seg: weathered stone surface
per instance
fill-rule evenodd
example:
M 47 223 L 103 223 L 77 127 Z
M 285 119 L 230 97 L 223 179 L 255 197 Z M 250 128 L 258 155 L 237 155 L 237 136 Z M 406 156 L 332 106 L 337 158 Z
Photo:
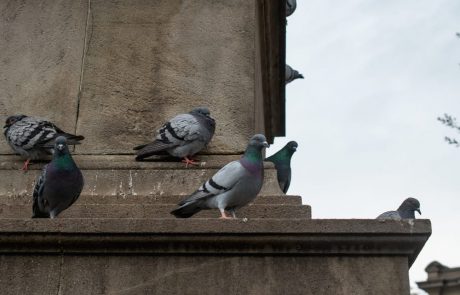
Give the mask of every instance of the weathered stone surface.
M 49 265 L 51 261 L 59 261 L 61 256 L 39 256 L 35 255 L 26 257 L 35 263 L 31 265 L 19 264 L 16 257 L 1 255 L 0 261 L 9 261 L 17 270 L 14 277 L 7 267 L 1 270 L 2 279 L 9 287 L 2 290 L 2 294 L 76 294 L 121 294 L 125 295 L 156 294 L 218 294 L 225 290 L 225 294 L 284 294 L 329 295 L 333 294 L 348 295 L 400 295 L 409 294 L 406 257 L 340 257 L 256 256 L 120 256 L 95 255 L 87 256 L 66 255 L 62 257 L 63 263 L 61 270 L 58 265 Z
M 202 167 L 193 167 L 185 168 L 184 163 L 170 162 L 135 162 L 132 156 L 76 156 L 75 160 L 82 170 L 85 180 L 85 186 L 82 194 L 95 195 L 188 195 L 197 189 L 203 182 L 214 174 L 219 169 L 232 160 L 238 159 L 240 156 L 214 156 L 202 157 L 205 162 Z M 32 165 L 32 170 L 26 173 L 19 170 L 22 161 L 16 156 L 2 156 L 0 160 L 0 177 L 2 181 L 0 188 L 0 195 L 10 196 L 19 195 L 32 195 L 34 183 L 44 163 Z M 264 184 L 260 194 L 271 195 L 277 194 L 282 195 L 277 181 L 276 172 L 272 163 L 266 163 Z
M 171 204 L 175 205 L 186 197 L 185 195 L 81 195 L 78 199 L 77 204 L 82 205 L 99 205 L 128 204 Z M 288 195 L 260 195 L 252 202 L 255 204 L 280 205 L 302 205 L 302 199 L 300 196 Z M 0 204 L 19 205 L 27 205 L 31 206 L 32 202 L 32 199 L 30 195 L 22 194 L 20 195 L 0 195 Z
M 60 214 L 58 218 L 176 218 L 169 212 L 176 208 L 176 204 L 88 204 L 82 205 L 77 202 Z M 238 218 L 266 218 L 287 219 L 291 218 L 304 219 L 311 219 L 311 214 L 310 207 L 305 205 L 279 205 L 281 204 L 272 205 L 250 204 L 236 211 Z M 22 205 L 0 204 L 0 218 L 27 218 L 32 216 L 32 209 L 31 205 Z M 218 210 L 202 210 L 191 218 L 217 218 L 221 215 Z
M 7 116 L 20 113 L 48 118 L 66 131 L 75 132 L 79 89 L 84 43 L 88 0 L 55 0 L 45 1 L 25 0 L 23 1 L 0 1 L 0 122 L 2 127 Z M 0 142 L 0 153 L 12 153 L 3 138 Z
M 91 0 L 88 48 L 85 60 L 80 109 L 77 131 L 87 137 L 87 145 L 76 148 L 78 153 L 131 153 L 134 146 L 151 140 L 154 130 L 160 127 L 166 120 L 179 113 L 187 112 L 194 106 L 207 105 L 217 122 L 217 128 L 209 152 L 216 153 L 232 153 L 241 152 L 254 132 L 254 77 L 255 1 L 226 1 L 191 0 L 185 1 L 171 0 L 153 1 L 147 0 L 119 1 Z
M 409 294 L 408 269 L 430 234 L 431 229 L 429 220 L 402 221 L 354 220 L 294 220 L 259 219 L 239 220 L 198 219 L 183 220 L 171 219 L 66 219 L 44 220 L 18 219 L 0 219 L 0 261 L 14 266 L 18 270 L 12 272 L 2 267 L 1 279 L 9 284 L 4 294 L 23 294 L 27 287 L 28 294 L 214 294 L 224 290 L 230 294 L 349 294 L 378 295 Z M 30 288 L 36 280 L 40 280 L 40 290 Z M 61 262 L 59 267 L 54 266 L 57 260 Z M 24 263 L 28 257 L 33 263 Z M 35 270 L 34 275 L 31 279 L 30 272 Z M 56 293 L 56 285 L 51 282 L 59 282 Z M 44 286 L 43 282 L 48 282 L 50 286 Z M 59 281 L 54 277 L 59 273 Z
M 31 295 L 58 294 L 60 279 L 62 275 L 60 271 L 63 258 L 57 255 L 44 257 L 35 255 L 16 256 L 0 255 L 0 285 L 2 289 L 1 294 L 26 294 Z

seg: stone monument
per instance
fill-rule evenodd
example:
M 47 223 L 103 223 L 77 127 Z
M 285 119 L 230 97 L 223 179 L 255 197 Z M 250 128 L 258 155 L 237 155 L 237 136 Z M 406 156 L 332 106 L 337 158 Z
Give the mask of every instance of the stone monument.
M 432 231 L 428 219 L 409 222 L 364 220 L 311 220 L 311 207 L 303 205 L 300 196 L 284 196 L 277 185 L 275 168 L 267 163 L 264 187 L 254 203 L 239 212 L 240 220 L 218 220 L 218 211 L 204 211 L 189 219 L 176 219 L 169 213 L 180 199 L 194 191 L 204 180 L 229 161 L 239 158 L 252 134 L 264 133 L 270 140 L 285 133 L 284 73 L 285 69 L 285 1 L 265 0 L 55 0 L 43 1 L 26 0 L 22 1 L 1 1 L 0 115 L 3 120 L 9 115 L 20 113 L 48 118 L 67 131 L 84 135 L 87 139 L 72 152 L 87 182 L 79 200 L 56 219 L 31 219 L 31 196 L 35 179 L 44 163 L 33 164 L 27 174 L 20 171 L 22 159 L 12 154 L 5 141 L 0 141 L 0 278 L 2 294 L 345 294 L 409 294 L 408 271 Z M 208 106 L 217 123 L 216 133 L 208 149 L 198 157 L 204 162 L 200 167 L 185 168 L 182 163 L 157 161 L 135 162 L 132 148 L 151 139 L 155 129 L 170 117 L 201 105 Z

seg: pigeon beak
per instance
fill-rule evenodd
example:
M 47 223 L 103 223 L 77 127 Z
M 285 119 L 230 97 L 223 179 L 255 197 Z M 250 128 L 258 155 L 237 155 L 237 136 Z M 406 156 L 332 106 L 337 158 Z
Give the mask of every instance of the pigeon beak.
M 2 127 L 4 128 L 8 128 L 8 124 L 6 124 Z
M 421 214 L 422 216 L 421 211 L 419 208 L 415 210 L 420 214 L 420 216 Z
M 292 148 L 295 152 L 297 149 L 297 147 L 292 147 Z
M 64 145 L 62 144 L 58 144 L 57 147 L 58 150 L 61 151 L 64 149 Z
M 264 147 L 268 148 L 269 146 L 268 142 L 264 141 L 263 144 Z

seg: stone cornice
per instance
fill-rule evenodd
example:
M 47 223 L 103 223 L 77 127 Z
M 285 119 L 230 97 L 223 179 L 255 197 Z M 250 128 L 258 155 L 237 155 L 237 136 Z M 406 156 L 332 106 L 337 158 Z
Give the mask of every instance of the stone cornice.
M 403 221 L 353 220 L 312 220 L 296 219 L 288 220 L 268 219 L 230 220 L 208 219 L 192 219 L 188 220 L 170 219 L 69 219 L 44 220 L 18 219 L 0 219 L 0 253 L 84 254 L 127 254 L 230 255 L 284 255 L 377 256 L 387 255 L 407 256 L 410 267 L 431 233 L 431 224 L 429 220 Z

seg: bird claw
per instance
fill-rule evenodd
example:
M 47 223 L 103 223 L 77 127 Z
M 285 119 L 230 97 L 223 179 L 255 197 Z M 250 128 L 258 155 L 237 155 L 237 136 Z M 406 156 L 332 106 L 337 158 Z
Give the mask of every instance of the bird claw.
M 219 219 L 223 219 L 227 220 L 230 219 L 234 219 L 232 217 L 224 216 L 226 217 L 222 216 L 220 217 L 219 218 Z
M 228 217 L 225 211 L 221 211 L 221 217 L 218 219 L 235 219 L 233 218 L 229 216 Z
M 196 162 L 195 160 L 187 158 L 186 156 L 182 161 L 182 162 L 186 164 L 186 168 L 188 168 L 188 165 L 199 165 L 200 163 L 201 162 Z
M 28 170 L 28 166 L 29 166 L 30 159 L 27 159 L 24 163 L 24 164 L 20 170 L 24 171 L 25 172 L 29 171 Z

